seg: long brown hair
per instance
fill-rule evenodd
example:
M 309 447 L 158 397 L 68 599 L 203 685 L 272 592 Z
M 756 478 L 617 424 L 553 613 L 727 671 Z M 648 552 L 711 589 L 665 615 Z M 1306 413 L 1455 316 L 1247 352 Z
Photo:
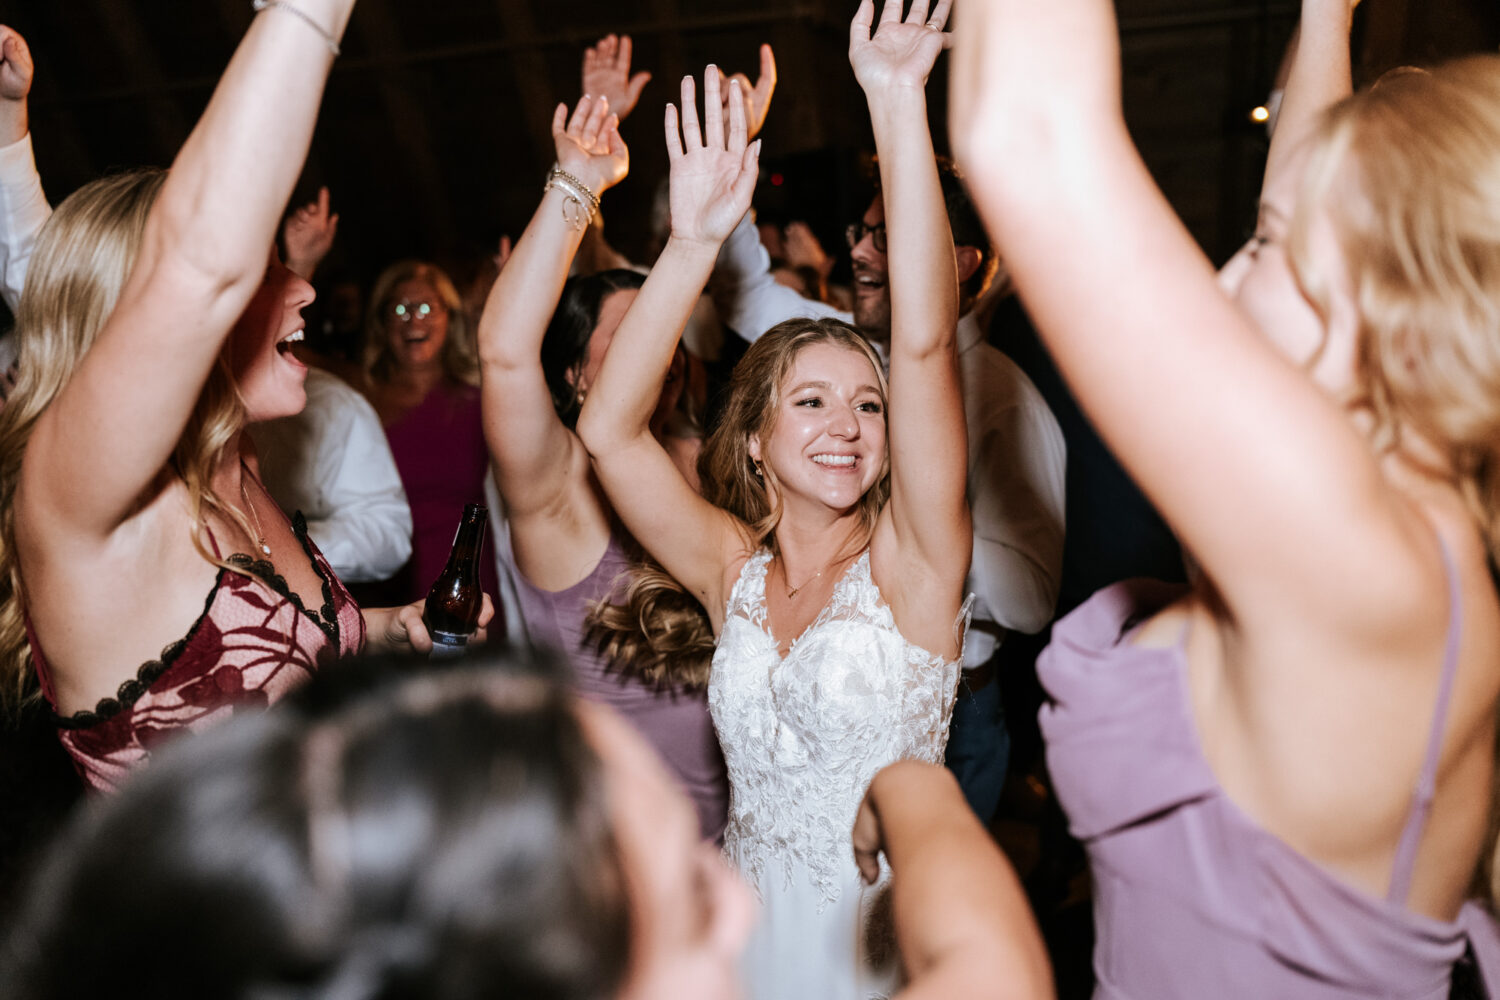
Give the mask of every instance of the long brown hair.
M 698 467 L 704 498 L 735 515 L 750 528 L 753 548 L 767 545 L 776 552 L 775 530 L 783 513 L 767 486 L 776 483 L 770 467 L 758 471 L 748 449 L 751 437 L 766 437 L 774 430 L 783 384 L 799 353 L 813 344 L 828 343 L 855 351 L 867 358 L 876 374 L 883 404 L 889 395 L 880 358 L 854 327 L 833 319 L 795 319 L 778 324 L 756 341 L 735 367 L 726 393 L 727 399 L 699 457 Z M 651 680 L 706 685 L 715 642 L 700 604 L 673 578 L 653 562 L 643 562 L 626 573 L 616 603 L 601 602 L 589 615 L 587 636 L 610 661 Z M 888 462 L 874 486 L 861 497 L 857 505 L 861 523 L 855 550 L 867 544 L 890 493 Z

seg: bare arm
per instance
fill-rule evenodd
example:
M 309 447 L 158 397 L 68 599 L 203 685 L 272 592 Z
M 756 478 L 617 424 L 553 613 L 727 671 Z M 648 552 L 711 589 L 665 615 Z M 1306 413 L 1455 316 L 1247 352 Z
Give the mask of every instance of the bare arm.
M 588 483 L 588 459 L 576 435 L 557 417 L 540 359 L 543 339 L 584 233 L 564 213 L 578 211 L 561 187 L 546 191 L 534 217 L 510 254 L 491 291 L 479 325 L 483 419 L 498 486 L 507 508 L 518 567 L 535 585 L 555 590 L 570 586 L 591 570 L 608 541 L 608 516 Z M 628 155 L 606 101 L 582 98 L 564 129 L 567 108 L 560 104 L 554 116 L 553 137 L 560 168 L 584 182 L 596 195 L 624 178 L 628 170 Z
M 33 524 L 48 524 L 50 536 L 96 545 L 129 517 L 172 453 L 225 338 L 261 282 L 277 224 L 303 162 L 332 57 L 326 39 L 308 23 L 280 8 L 270 8 L 255 16 L 202 117 L 182 149 L 149 216 L 136 264 L 111 316 L 65 388 L 39 420 L 24 461 L 17 501 Z M 337 38 L 352 9 L 354 0 L 298 0 L 298 9 Z
M 1269 186 L 1287 169 L 1294 153 L 1311 135 L 1322 112 L 1352 93 L 1352 75 L 1350 39 L 1353 11 L 1359 0 L 1304 0 L 1290 72 L 1267 159 L 1265 185 Z
M 1010 865 L 972 813 L 951 774 L 943 767 L 915 761 L 902 761 L 887 766 L 873 779 L 855 822 L 853 841 L 856 862 L 866 880 L 873 883 L 879 874 L 878 855 L 883 852 L 891 867 L 897 939 L 910 981 L 900 1000 L 963 997 L 975 1000 L 1054 997 L 1050 964 L 1026 899 Z
M 1094 424 L 1224 593 L 1232 611 L 1365 614 L 1390 602 L 1363 600 L 1375 588 L 1395 586 L 1392 565 L 1412 565 L 1399 515 L 1366 448 L 1339 407 L 1290 362 L 1274 351 L 1216 286 L 1210 265 L 1157 190 L 1128 137 L 1120 111 L 1118 41 L 1111 9 L 1103 0 L 1065 0 L 1040 6 L 1012 0 L 993 0 L 967 7 L 953 78 L 954 133 L 979 207 L 1054 357 Z M 1355 316 L 1341 307 L 1328 320 L 1330 338 L 1350 340 Z M 1040 93 L 1030 82 L 1047 79 Z
M 892 499 L 887 507 L 903 575 L 914 571 L 936 582 L 941 592 L 951 591 L 957 605 L 972 545 L 969 510 L 965 499 L 967 447 L 957 356 L 958 284 L 957 265 L 927 120 L 925 82 L 945 43 L 942 31 L 952 0 L 939 0 L 929 21 L 927 0 L 916 0 L 903 23 L 900 2 L 887 0 L 872 38 L 873 0 L 863 0 L 851 25 L 850 61 L 868 99 L 880 166 L 888 233 L 891 316 L 889 430 Z
M 720 245 L 747 209 L 756 178 L 758 146 L 747 144 L 744 105 L 737 97 L 739 82 L 730 81 L 727 130 L 716 69 L 705 71 L 704 122 L 700 130 L 692 78 L 683 79 L 680 136 L 678 109 L 669 105 L 665 116 L 670 167 L 672 236 L 616 334 L 577 427 L 611 502 L 629 530 L 671 574 L 702 602 L 715 622 L 722 611 L 721 589 L 727 564 L 744 548 L 745 534 L 733 518 L 701 498 L 683 478 L 651 431 L 650 420 L 680 335 L 710 273 Z
M 35 167 L 29 134 L 28 99 L 33 77 L 33 63 L 25 40 L 12 29 L 0 25 L 0 294 L 13 313 L 17 310 L 26 271 L 39 232 L 51 214 Z

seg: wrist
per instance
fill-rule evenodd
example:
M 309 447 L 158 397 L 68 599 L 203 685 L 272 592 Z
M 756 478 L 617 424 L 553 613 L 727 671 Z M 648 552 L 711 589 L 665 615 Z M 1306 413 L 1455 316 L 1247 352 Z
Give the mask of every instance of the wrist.
M 699 261 L 707 261 L 711 264 L 717 260 L 719 250 L 723 243 L 723 239 L 684 236 L 673 231 L 669 236 L 661 256 L 666 257 L 669 253 L 678 260 Z
M 25 138 L 29 131 L 29 119 L 26 99 L 16 101 L 0 100 L 0 146 L 8 146 Z

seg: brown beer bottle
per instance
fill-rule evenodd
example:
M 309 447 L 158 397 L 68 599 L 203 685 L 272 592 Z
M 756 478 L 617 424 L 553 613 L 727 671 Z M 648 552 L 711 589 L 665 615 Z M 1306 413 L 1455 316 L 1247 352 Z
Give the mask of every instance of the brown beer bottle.
M 477 630 L 482 604 L 482 591 L 480 583 L 480 559 L 488 511 L 484 505 L 471 503 L 466 506 L 445 568 L 429 590 L 424 609 L 424 619 L 433 643 L 431 659 L 443 659 L 461 656 L 471 634 Z

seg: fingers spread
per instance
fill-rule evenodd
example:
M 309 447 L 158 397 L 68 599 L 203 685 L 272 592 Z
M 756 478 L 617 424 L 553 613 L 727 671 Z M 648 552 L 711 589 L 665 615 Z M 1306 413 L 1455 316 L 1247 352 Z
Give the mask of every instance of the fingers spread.
M 665 133 L 669 162 L 674 162 L 685 154 L 679 129 L 679 117 L 676 107 L 669 102 L 666 106 L 665 117 Z
M 850 29 L 851 43 L 864 42 L 870 40 L 874 6 L 873 0 L 861 0 L 860 4 L 852 21 Z
M 883 5 L 880 18 L 880 23 L 893 22 L 899 22 L 901 18 L 902 5 L 901 0 L 883 0 Z
M 946 27 L 952 8 L 952 0 L 939 0 L 928 19 L 927 23 L 939 29 Z M 951 46 L 951 41 L 945 43 L 945 47 Z
M 555 109 L 553 117 L 552 128 L 552 132 L 554 139 L 564 133 L 567 113 L 567 106 L 563 103 L 559 103 Z
M 690 75 L 683 78 L 681 89 L 682 100 L 681 111 L 681 127 L 683 146 L 685 150 L 690 152 L 703 146 L 703 136 L 697 112 L 696 87 L 694 79 Z
M 754 92 L 762 104 L 771 97 L 771 91 L 775 89 L 775 56 L 771 51 L 771 46 L 763 44 L 760 48 L 760 76 L 754 82 Z
M 584 126 L 581 138 L 586 146 L 592 149 L 598 139 L 600 131 L 608 114 L 608 99 L 601 96 L 595 100 Z
M 710 66 L 705 69 L 704 80 L 704 142 L 706 146 L 716 149 L 725 148 L 725 139 L 723 101 L 723 75 L 716 67 Z M 737 85 L 730 88 L 729 93 L 732 96 L 738 92 Z
M 632 57 L 633 47 L 632 39 L 627 35 L 620 37 L 618 42 L 617 65 L 623 71 L 628 72 Z
M 576 140 L 580 137 L 592 106 L 593 100 L 590 96 L 585 96 L 579 100 L 569 121 L 566 130 L 568 135 Z
M 738 152 L 744 149 L 748 136 L 745 103 L 745 92 L 739 78 L 730 80 L 728 102 L 728 136 L 727 149 L 732 152 Z

